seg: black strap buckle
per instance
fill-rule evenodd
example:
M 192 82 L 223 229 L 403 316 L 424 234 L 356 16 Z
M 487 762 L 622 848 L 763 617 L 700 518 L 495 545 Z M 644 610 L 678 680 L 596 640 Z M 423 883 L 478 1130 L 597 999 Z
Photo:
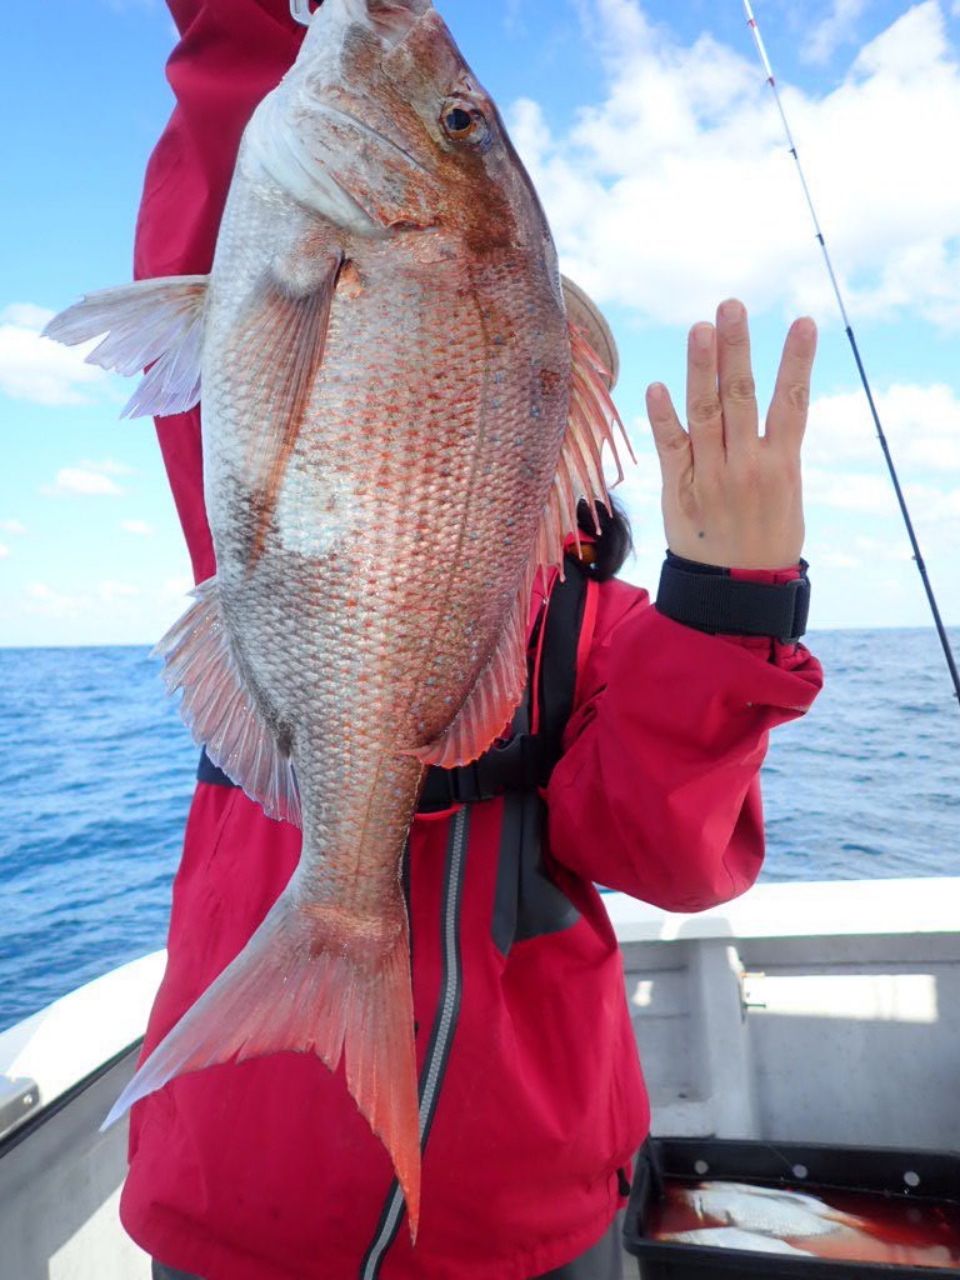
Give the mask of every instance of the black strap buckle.
M 462 804 L 469 804 L 491 799 L 509 792 L 532 790 L 542 784 L 545 761 L 542 741 L 538 736 L 520 732 L 504 745 L 491 748 L 478 760 L 456 769 L 433 768 L 428 773 L 419 804 L 422 810 L 439 810 Z
M 420 799 L 421 811 L 438 811 L 459 804 L 469 804 L 516 792 L 531 792 L 547 784 L 552 769 L 562 753 L 562 735 L 573 708 L 577 674 L 577 656 L 589 574 L 575 559 L 567 558 L 565 579 L 554 586 L 543 624 L 544 628 L 540 688 L 537 692 L 540 714 L 538 733 L 530 733 L 530 704 L 532 691 L 529 685 L 512 727 L 512 736 L 506 743 L 493 747 L 474 763 L 454 770 L 430 769 Z

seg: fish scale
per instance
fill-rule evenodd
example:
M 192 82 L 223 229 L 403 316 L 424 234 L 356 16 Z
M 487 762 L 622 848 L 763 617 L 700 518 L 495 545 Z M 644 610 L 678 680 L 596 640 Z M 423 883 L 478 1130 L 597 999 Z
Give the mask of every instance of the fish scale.
M 620 425 L 595 354 L 567 320 L 555 251 L 543 212 L 494 106 L 475 80 L 429 0 L 324 0 L 292 70 L 258 108 L 244 136 L 209 276 L 152 281 L 91 295 L 50 323 L 48 334 L 68 343 L 108 335 L 91 358 L 128 372 L 149 365 L 130 412 L 175 413 L 191 408 L 201 387 L 205 497 L 218 571 L 159 647 L 169 689 L 183 691 L 181 714 L 212 760 L 271 815 L 303 826 L 302 858 L 287 888 L 243 950 L 143 1063 L 110 1116 L 188 1070 L 284 1050 L 316 1053 L 333 1071 L 344 1061 L 347 1089 L 392 1157 L 415 1237 L 419 1214 L 420 1146 L 408 927 L 400 880 L 401 858 L 426 769 L 475 760 L 509 724 L 526 682 L 526 623 L 534 575 L 562 563 L 564 536 L 576 531 L 578 500 L 610 503 L 598 459 Z

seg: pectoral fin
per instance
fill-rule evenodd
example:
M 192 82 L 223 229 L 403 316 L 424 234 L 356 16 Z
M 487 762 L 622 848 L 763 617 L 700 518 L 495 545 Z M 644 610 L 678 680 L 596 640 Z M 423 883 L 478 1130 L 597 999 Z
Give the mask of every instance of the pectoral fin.
M 256 520 L 248 568 L 254 567 L 262 555 L 268 529 L 273 518 L 284 476 L 299 437 L 313 386 L 323 360 L 332 303 L 343 261 L 339 255 L 331 255 L 322 266 L 313 290 L 297 295 L 269 272 L 257 287 L 237 328 L 237 343 L 233 355 L 241 382 L 248 390 L 257 421 L 261 424 L 247 460 L 249 483 L 257 502 Z
M 147 280 L 90 294 L 49 321 L 42 335 L 68 345 L 75 345 L 106 335 L 86 358 L 87 362 L 128 377 L 149 368 L 122 414 L 125 418 L 147 415 L 166 416 L 187 411 L 198 403 L 200 396 L 200 376 L 205 307 L 209 276 L 199 275 Z

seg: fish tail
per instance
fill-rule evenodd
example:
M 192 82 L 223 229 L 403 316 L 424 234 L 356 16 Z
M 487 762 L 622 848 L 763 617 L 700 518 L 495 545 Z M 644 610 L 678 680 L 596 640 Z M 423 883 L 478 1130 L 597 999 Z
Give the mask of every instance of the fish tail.
M 388 918 L 359 922 L 342 910 L 300 903 L 288 887 L 240 955 L 219 976 L 144 1061 L 108 1115 L 103 1129 L 122 1117 L 133 1104 L 181 1075 L 220 1063 L 243 1060 L 286 1050 L 314 1053 L 333 1071 L 344 1056 L 347 1086 L 358 1107 L 390 1155 L 406 1203 L 411 1236 L 416 1241 L 420 1194 L 420 1153 L 417 1081 L 407 919 L 398 885 L 396 908 Z

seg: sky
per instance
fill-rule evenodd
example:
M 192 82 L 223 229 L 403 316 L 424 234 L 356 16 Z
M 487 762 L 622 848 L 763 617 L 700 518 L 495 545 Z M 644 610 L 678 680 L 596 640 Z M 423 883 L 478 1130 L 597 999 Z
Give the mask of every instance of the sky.
M 620 492 L 634 523 L 638 550 L 625 575 L 655 590 L 665 544 L 659 509 L 660 475 L 644 410 L 646 384 L 664 380 L 683 404 L 686 330 L 729 296 L 740 296 L 750 310 L 762 414 L 769 400 L 785 331 L 795 315 L 812 314 L 822 330 L 803 465 L 815 628 L 931 625 L 929 611 L 782 129 L 738 0 L 439 0 L 438 5 L 479 77 L 496 98 L 543 199 L 566 272 L 591 292 L 609 316 L 623 359 L 617 399 L 639 459 Z M 190 571 L 150 421 L 119 421 L 130 387 L 38 335 L 45 320 L 86 291 L 127 281 L 144 166 L 173 105 L 163 70 L 176 36 L 163 0 L 35 0 L 6 8 L 0 156 L 0 646 L 155 642 L 184 606 Z M 754 0 L 945 620 L 960 625 L 960 81 L 960 0 Z

